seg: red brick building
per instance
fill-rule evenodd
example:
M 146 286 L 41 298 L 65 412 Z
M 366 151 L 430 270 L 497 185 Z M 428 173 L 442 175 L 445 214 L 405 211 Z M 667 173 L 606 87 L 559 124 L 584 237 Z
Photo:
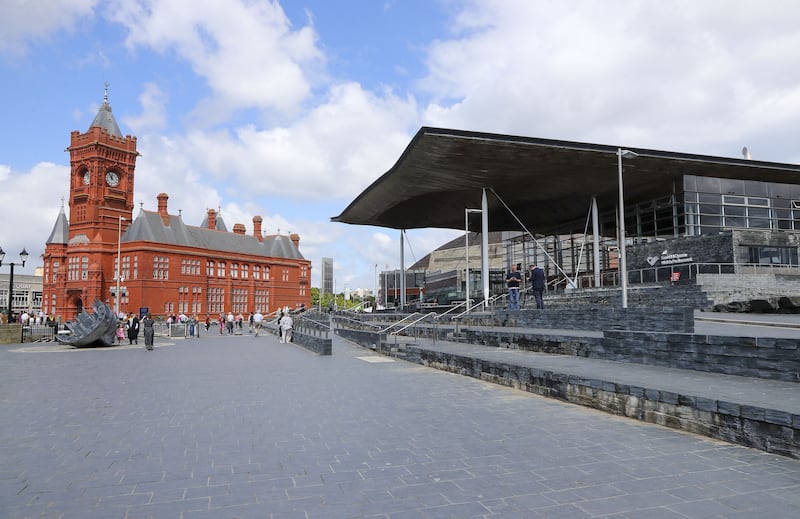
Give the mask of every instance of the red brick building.
M 156 316 L 182 313 L 215 319 L 221 312 L 247 313 L 258 310 L 266 314 L 284 306 L 295 308 L 311 303 L 311 263 L 300 254 L 298 234 L 263 236 L 260 216 L 253 217 L 253 234 L 247 235 L 243 224 L 235 224 L 231 233 L 215 210 L 209 208 L 205 220 L 198 226 L 186 225 L 180 215 L 168 214 L 168 194 L 159 193 L 157 211 L 140 210 L 133 218 L 133 201 L 137 137 L 122 135 L 112 113 L 106 92 L 103 104 L 87 132 L 72 131 L 70 138 L 70 170 L 69 221 L 62 209 L 47 241 L 43 258 L 43 312 L 69 320 L 98 298 L 121 311 L 138 313 L 144 309 Z M 118 249 L 121 276 L 118 282 L 116 276 Z M 118 283 L 121 290 L 115 294 Z

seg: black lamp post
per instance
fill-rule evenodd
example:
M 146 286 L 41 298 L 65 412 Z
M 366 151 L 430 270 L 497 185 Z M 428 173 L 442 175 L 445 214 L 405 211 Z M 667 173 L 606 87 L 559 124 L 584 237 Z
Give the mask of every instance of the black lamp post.
M 7 315 L 8 323 L 11 323 L 12 314 L 13 292 L 13 284 L 14 268 L 17 264 L 13 262 L 9 262 L 10 268 L 9 288 L 8 299 L 8 313 Z M 24 248 L 19 255 L 21 262 L 21 266 L 24 267 L 29 254 L 27 252 Z M 2 266 L 5 253 L 0 246 L 0 266 Z

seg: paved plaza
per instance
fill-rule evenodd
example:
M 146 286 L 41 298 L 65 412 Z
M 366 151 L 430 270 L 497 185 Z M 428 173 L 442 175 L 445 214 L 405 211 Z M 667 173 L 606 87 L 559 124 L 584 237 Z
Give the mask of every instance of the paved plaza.
M 203 518 L 583 518 L 796 518 L 800 507 L 800 461 L 610 415 L 501 386 L 376 355 L 335 337 L 332 357 L 317 356 L 293 344 L 280 344 L 272 334 L 256 338 L 245 333 L 241 336 L 206 335 L 199 339 L 157 339 L 155 352 L 128 346 L 67 351 L 54 345 L 0 345 L 0 518 L 196 519 Z

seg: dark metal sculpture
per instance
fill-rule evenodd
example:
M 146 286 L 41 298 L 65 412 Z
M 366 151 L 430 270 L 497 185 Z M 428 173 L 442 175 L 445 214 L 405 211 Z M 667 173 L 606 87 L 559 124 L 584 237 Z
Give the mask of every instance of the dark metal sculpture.
M 76 347 L 111 346 L 115 343 L 115 334 L 118 320 L 113 310 L 107 305 L 98 299 L 92 304 L 93 314 L 89 313 L 85 310 L 79 314 L 74 321 L 68 321 L 65 325 L 71 334 L 57 334 L 57 340 L 61 343 Z

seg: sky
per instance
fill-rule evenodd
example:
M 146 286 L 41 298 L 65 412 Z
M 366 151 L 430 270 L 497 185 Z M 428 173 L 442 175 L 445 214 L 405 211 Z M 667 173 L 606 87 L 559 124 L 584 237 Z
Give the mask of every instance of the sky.
M 0 245 L 11 262 L 24 247 L 31 255 L 25 267 L 14 271 L 32 275 L 69 189 L 69 132 L 86 132 L 103 100 L 104 84 L 109 82 L 109 101 L 123 134 L 136 135 L 140 155 L 136 164 L 135 209 L 157 210 L 157 193 L 169 193 L 169 211 L 198 226 L 209 208 L 219 209 L 228 229 L 241 222 L 251 234 L 253 216 L 261 215 L 266 234 L 299 233 L 301 254 L 312 262 L 312 286 L 320 286 L 321 257 L 334 258 L 335 291 L 376 288 L 376 272 L 400 267 L 400 236 L 397 230 L 332 222 L 362 191 L 393 166 L 420 127 L 428 126 L 739 158 L 745 145 L 754 159 L 799 164 L 800 155 L 800 3 L 777 0 L 635 1 L 467 0 L 0 0 L 0 222 Z M 406 232 L 406 267 L 464 230 L 420 229 Z

